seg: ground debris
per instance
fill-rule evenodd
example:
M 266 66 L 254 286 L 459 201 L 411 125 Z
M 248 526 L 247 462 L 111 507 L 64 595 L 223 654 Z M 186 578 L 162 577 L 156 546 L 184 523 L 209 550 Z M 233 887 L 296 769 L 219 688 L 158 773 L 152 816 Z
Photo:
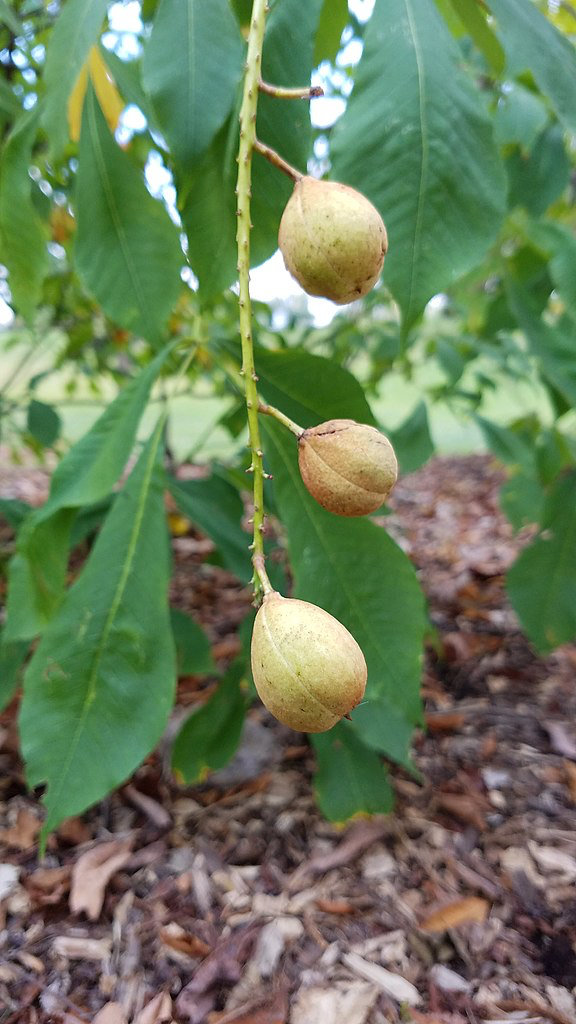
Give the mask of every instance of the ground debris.
M 26 791 L 17 751 L 16 701 L 0 718 L 0 1021 L 4 1024 L 409 1024 L 518 1024 L 576 1024 L 576 734 L 575 649 L 568 646 L 539 659 L 520 631 L 504 593 L 504 572 L 527 537 L 516 538 L 497 508 L 502 473 L 487 456 L 438 460 L 397 484 L 387 525 L 412 557 L 427 594 L 439 641 L 427 652 L 423 689 L 428 730 L 415 736 L 414 760 L 424 779 L 421 785 L 399 768 L 390 771 L 398 802 L 394 814 L 337 828 L 319 817 L 312 796 L 313 755 L 308 744 L 271 720 L 258 704 L 251 711 L 239 759 L 200 786 L 183 788 L 171 779 L 166 743 L 105 803 L 61 826 L 39 863 L 36 842 L 42 812 Z M 202 543 L 176 543 L 172 600 L 203 623 L 223 664 L 237 653 L 237 628 L 250 607 L 249 593 L 219 567 L 207 564 Z M 195 678 L 186 678 L 178 691 L 183 710 L 203 698 Z

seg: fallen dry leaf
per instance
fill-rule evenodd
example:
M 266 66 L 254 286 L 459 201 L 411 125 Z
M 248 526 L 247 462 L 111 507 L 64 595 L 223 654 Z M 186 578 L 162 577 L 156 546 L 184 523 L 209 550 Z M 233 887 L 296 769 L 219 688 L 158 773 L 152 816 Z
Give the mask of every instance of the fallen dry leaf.
M 186 932 L 181 926 L 172 923 L 168 925 L 160 930 L 160 938 L 163 943 L 170 948 L 194 958 L 205 958 L 212 951 L 212 947 L 201 939 L 193 934 Z
M 165 992 L 160 992 L 149 1002 L 143 1008 L 134 1018 L 132 1024 L 163 1024 L 171 1021 L 173 1009 L 172 1004 L 172 1000 L 169 994 Z
M 105 1005 L 96 1015 L 93 1020 L 92 1024 L 127 1024 L 127 1019 L 120 1003 L 116 1002 L 112 1002 Z
M 564 767 L 568 789 L 570 794 L 571 803 L 576 804 L 576 763 L 569 760 L 564 760 Z
M 420 923 L 421 930 L 428 932 L 441 932 L 464 924 L 475 923 L 482 923 L 487 920 L 490 910 L 490 905 L 488 901 L 479 897 L 468 897 L 448 904 L 429 915 Z
M 365 1024 L 378 997 L 378 987 L 364 982 L 353 982 L 347 985 L 340 984 L 327 987 L 301 987 L 296 996 L 290 1018 L 291 1024 L 344 1024 Z
M 287 989 L 282 985 L 271 1000 L 254 1002 L 248 1007 L 240 1007 L 233 1011 L 225 1011 L 221 1013 L 214 1013 L 210 1015 L 210 1024 L 286 1024 L 288 1019 L 289 1005 Z
M 438 808 L 447 812 L 456 818 L 466 823 L 471 825 L 481 832 L 485 830 L 486 824 L 485 815 L 479 805 L 479 801 L 466 794 L 448 793 L 441 792 L 436 794 L 435 802 Z
M 88 918 L 93 921 L 97 920 L 102 910 L 106 887 L 111 878 L 130 858 L 134 838 L 128 838 L 101 843 L 81 855 L 73 866 L 70 899 L 70 910 L 74 913 L 85 912 Z
M 314 902 L 316 907 L 322 912 L 338 915 L 348 915 L 357 913 L 357 908 L 347 900 L 343 899 L 329 899 L 317 898 Z
M 6 846 L 22 850 L 28 850 L 34 846 L 41 827 L 41 822 L 36 813 L 26 807 L 18 808 L 15 823 L 7 829 L 0 830 L 0 839 Z

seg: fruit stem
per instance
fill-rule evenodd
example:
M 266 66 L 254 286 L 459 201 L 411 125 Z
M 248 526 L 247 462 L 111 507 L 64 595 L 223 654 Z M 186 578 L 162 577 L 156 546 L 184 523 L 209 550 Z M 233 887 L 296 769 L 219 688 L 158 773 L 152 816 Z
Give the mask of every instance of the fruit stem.
M 253 557 L 253 561 L 254 567 L 259 579 L 264 596 L 275 592 L 267 574 L 265 567 L 264 556 L 263 554 L 255 554 Z
M 288 163 L 279 153 L 256 138 L 254 139 L 254 150 L 266 158 L 270 163 L 289 177 L 295 182 L 301 180 L 304 176 L 301 172 Z
M 242 101 L 240 112 L 240 133 L 238 154 L 237 201 L 237 235 L 239 295 L 239 323 L 242 353 L 242 374 L 244 381 L 251 459 L 250 469 L 253 473 L 253 533 L 252 558 L 254 569 L 253 583 L 255 599 L 270 586 L 264 567 L 264 479 L 263 456 L 259 431 L 257 377 L 255 370 L 252 334 L 252 310 L 250 292 L 250 208 L 252 156 L 255 145 L 256 120 L 266 15 L 268 10 L 267 0 L 253 0 L 249 32 Z
M 275 407 L 264 402 L 260 399 L 258 407 L 259 413 L 271 416 L 277 420 L 297 437 L 300 437 L 304 432 L 304 428 L 301 427 L 294 421 L 285 414 Z
M 272 85 L 260 79 L 258 85 L 261 92 L 275 98 L 284 99 L 310 99 L 324 96 L 324 89 L 320 86 L 312 86 L 301 88 L 288 88 Z

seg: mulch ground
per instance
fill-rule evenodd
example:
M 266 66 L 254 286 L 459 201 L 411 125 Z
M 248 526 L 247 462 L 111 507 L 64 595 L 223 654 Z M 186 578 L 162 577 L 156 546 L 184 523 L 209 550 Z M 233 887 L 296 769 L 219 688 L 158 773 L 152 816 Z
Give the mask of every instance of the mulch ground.
M 482 1021 L 575 1023 L 576 1017 L 576 648 L 566 646 L 547 658 L 539 658 L 522 634 L 504 593 L 504 574 L 529 533 L 516 538 L 497 508 L 502 472 L 487 456 L 438 459 L 398 484 L 386 526 L 414 561 L 427 595 L 435 633 L 427 652 L 423 683 L 427 728 L 415 736 L 414 757 L 422 782 L 391 766 L 397 800 L 395 813 L 337 828 L 320 818 L 312 796 L 313 756 L 305 738 L 277 725 L 259 705 L 250 712 L 239 757 L 199 787 L 179 787 L 169 773 L 169 739 L 118 792 L 83 816 L 63 824 L 39 862 L 36 841 L 42 812 L 27 792 L 18 755 L 14 705 L 0 719 L 0 1024 L 150 1024 L 173 1021 L 179 1024 L 477 1024 Z M 249 594 L 223 571 L 205 562 L 207 542 L 192 533 L 174 541 L 176 564 L 172 598 L 205 625 L 220 665 L 232 659 L 238 648 L 237 629 L 249 607 Z M 42 473 L 0 477 L 1 494 L 34 499 L 45 484 Z M 197 679 L 182 680 L 177 721 L 202 695 Z

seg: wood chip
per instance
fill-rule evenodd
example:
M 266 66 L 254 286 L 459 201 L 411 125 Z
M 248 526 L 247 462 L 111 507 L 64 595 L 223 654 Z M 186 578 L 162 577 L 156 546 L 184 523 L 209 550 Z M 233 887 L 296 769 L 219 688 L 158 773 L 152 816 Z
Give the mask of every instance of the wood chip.
M 53 953 L 74 960 L 104 960 L 110 955 L 111 947 L 111 940 L 107 938 L 95 939 L 87 937 L 67 936 L 57 936 L 52 945 Z
M 375 985 L 399 1003 L 406 1003 L 410 1006 L 417 1006 L 422 1002 L 421 997 L 415 986 L 399 975 L 384 968 L 379 965 L 366 960 L 355 953 L 344 953 L 341 960 L 351 971 Z

